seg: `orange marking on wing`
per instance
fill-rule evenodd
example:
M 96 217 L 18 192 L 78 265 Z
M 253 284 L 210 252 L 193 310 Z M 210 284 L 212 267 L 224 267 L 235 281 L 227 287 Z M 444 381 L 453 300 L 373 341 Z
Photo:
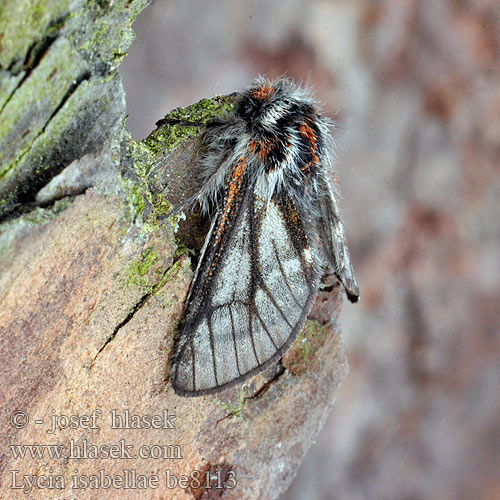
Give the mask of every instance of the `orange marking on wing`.
M 288 209 L 288 215 L 290 219 L 291 222 L 295 225 L 297 224 L 299 219 L 298 214 L 294 207 L 293 206 L 289 206 Z
M 240 190 L 246 166 L 246 160 L 243 156 L 238 162 L 235 167 L 230 181 L 227 195 L 220 223 L 216 233 L 217 239 L 217 243 L 219 243 L 223 233 L 226 229 L 229 216 L 233 210 L 234 200 Z
M 264 100 L 274 93 L 275 89 L 274 87 L 267 85 L 268 86 L 263 86 L 259 87 L 252 93 L 252 97 L 258 100 L 264 101 L 262 100 Z
M 311 120 L 310 118 L 306 118 L 305 122 L 304 122 L 299 126 L 299 130 L 302 136 L 306 138 L 310 144 L 310 152 L 312 156 L 314 164 L 319 164 L 320 160 L 317 154 L 318 144 L 318 137 L 314 129 L 310 126 Z M 301 167 L 301 171 L 305 171 L 312 166 L 311 162 L 310 162 Z

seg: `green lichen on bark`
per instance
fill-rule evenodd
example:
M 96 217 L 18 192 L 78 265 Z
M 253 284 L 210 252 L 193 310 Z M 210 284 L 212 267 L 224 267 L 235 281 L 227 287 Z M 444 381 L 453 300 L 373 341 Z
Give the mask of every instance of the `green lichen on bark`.
M 190 264 L 189 259 L 183 256 L 174 261 L 174 262 L 170 267 L 164 274 L 160 280 L 154 288 L 153 293 L 161 298 L 162 302 L 165 307 L 168 307 L 178 302 L 178 297 L 168 299 L 162 292 L 164 286 L 178 278 L 179 273 L 184 272 L 190 272 Z
M 14 74 L 22 72 L 25 66 L 26 55 L 44 38 L 43 34 L 49 33 L 52 27 L 57 24 L 60 19 L 67 16 L 73 2 L 69 0 L 55 1 L 48 0 L 44 1 L 22 0 L 4 0 L 0 15 L 0 31 L 2 35 L 0 57 L 0 67 L 8 69 Z
M 169 112 L 165 119 L 174 120 L 183 120 L 187 122 L 200 122 L 205 123 L 214 118 L 222 116 L 233 109 L 233 102 L 231 98 L 227 96 L 216 96 L 211 99 L 203 99 L 196 103 L 188 107 L 184 108 L 179 107 Z M 161 125 L 146 138 L 142 143 L 150 153 L 157 157 L 171 151 L 187 138 L 196 136 L 199 132 L 199 127 L 188 126 L 184 125 Z
M 160 260 L 160 256 L 154 248 L 148 247 L 137 260 L 132 262 L 127 269 L 127 286 L 135 285 L 147 290 L 151 289 L 155 282 L 150 275 L 151 271 Z M 157 268 L 155 272 L 159 272 Z
M 122 184 L 127 194 L 130 207 L 135 207 L 135 216 L 143 217 L 145 231 L 152 231 L 159 228 L 159 218 L 169 213 L 173 209 L 172 205 L 158 189 L 158 183 L 156 179 L 152 179 L 158 162 L 163 160 L 178 146 L 183 142 L 199 134 L 199 127 L 194 127 L 182 125 L 171 125 L 166 123 L 161 125 L 142 141 L 134 141 L 128 135 L 128 156 L 133 169 L 127 171 L 122 179 Z M 212 99 L 204 99 L 186 108 L 177 108 L 166 115 L 165 120 L 181 120 L 204 123 L 211 119 L 222 116 L 233 109 L 231 97 L 217 96 Z M 174 227 L 177 221 L 174 217 L 171 222 Z
M 325 343 L 325 336 L 330 334 L 330 325 L 323 325 L 319 322 L 315 320 L 307 320 L 303 329 L 288 352 L 283 359 L 283 364 L 294 376 L 299 376 L 309 371 L 318 369 L 320 365 L 320 352 L 323 348 Z
M 215 400 L 215 403 L 228 413 L 227 415 L 221 419 L 235 417 L 239 418 L 243 417 L 245 411 L 249 400 L 251 396 L 250 393 L 250 386 L 248 380 L 238 389 L 236 402 L 230 402 L 232 401 L 227 402 L 220 399 Z
M 189 260 L 184 255 L 176 259 L 169 265 L 165 265 L 165 261 L 161 246 L 156 244 L 161 240 L 150 240 L 146 248 L 138 258 L 129 264 L 125 270 L 126 284 L 127 287 L 135 286 L 140 288 L 143 293 L 162 296 L 161 292 L 164 286 L 175 280 L 180 272 L 189 270 L 190 266 Z M 163 298 L 162 300 L 166 308 L 174 303 Z
M 0 178 L 5 179 L 9 172 L 17 166 L 37 139 L 45 130 L 52 118 L 55 110 L 74 84 L 74 76 L 78 74 L 78 79 L 82 78 L 86 70 L 85 63 L 78 55 L 67 39 L 61 38 L 54 43 L 53 48 L 33 71 L 31 77 L 16 91 L 3 110 L 0 125 Z M 37 108 L 36 113 L 26 113 L 27 102 Z M 59 67 L 63 59 L 67 61 L 65 71 L 60 71 Z M 39 84 L 44 81 L 44 85 Z
M 0 11 L 0 91 L 0 217 L 12 212 L 22 213 L 30 204 L 38 190 L 72 161 L 84 155 L 106 148 L 118 160 L 124 130 L 125 100 L 117 68 L 134 36 L 131 26 L 136 16 L 150 1 L 146 0 L 108 2 L 7 0 Z

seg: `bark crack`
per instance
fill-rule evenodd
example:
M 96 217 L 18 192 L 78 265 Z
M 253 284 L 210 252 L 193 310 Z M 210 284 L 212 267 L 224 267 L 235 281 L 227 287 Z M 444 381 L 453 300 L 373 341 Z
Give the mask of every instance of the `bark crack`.
M 150 291 L 141 297 L 141 298 L 134 306 L 130 312 L 115 328 L 110 336 L 106 340 L 100 348 L 92 360 L 89 369 L 92 369 L 97 358 L 100 354 L 107 346 L 116 336 L 120 329 L 127 325 L 133 318 L 137 312 L 144 304 L 151 295 L 152 295 L 153 291 Z
M 52 113 L 43 127 L 41 131 L 34 140 L 33 142 L 42 134 L 44 133 L 47 127 L 51 121 L 62 108 L 64 105 L 75 92 L 80 85 L 91 78 L 91 74 L 89 70 L 85 70 L 73 81 L 71 86 L 68 89 L 57 106 Z
M 156 284 L 148 292 L 143 295 L 140 299 L 134 306 L 127 316 L 117 325 L 109 337 L 105 341 L 93 358 L 90 365 L 89 370 L 93 368 L 96 360 L 101 353 L 114 338 L 115 338 L 119 331 L 131 321 L 135 315 L 143 306 L 151 296 L 155 295 L 157 291 L 164 283 L 164 278 L 175 265 L 177 261 L 174 261 L 164 272 Z
M 33 145 L 39 137 L 45 133 L 46 129 L 50 123 L 57 114 L 72 95 L 83 82 L 91 78 L 91 73 L 87 70 L 83 72 L 75 79 L 70 87 L 64 95 L 59 103 L 45 123 L 41 130 L 33 139 L 29 145 L 21 154 L 8 170 L 5 171 L 3 175 L 7 174 L 11 170 L 17 167 L 22 160 L 30 151 Z
M 11 204 L 10 211 L 0 215 L 0 224 L 19 217 L 28 217 L 37 209 L 53 210 L 57 202 L 64 200 L 69 200 L 73 201 L 78 196 L 84 195 L 88 189 L 93 186 L 89 185 L 78 190 L 53 198 L 48 201 L 44 202 L 18 203 Z M 18 211 L 22 207 L 22 212 Z
M 245 400 L 254 400 L 260 398 L 264 393 L 268 391 L 273 384 L 278 380 L 279 380 L 286 370 L 282 364 L 280 360 L 277 365 L 276 372 L 273 376 L 266 381 L 255 393 L 245 398 Z
M 47 128 L 56 115 L 75 92 L 80 85 L 91 78 L 91 73 L 87 70 L 80 74 L 78 78 L 74 80 L 74 81 L 52 113 L 38 134 L 33 139 L 27 148 L 22 152 L 9 169 L 5 171 L 3 175 L 7 174 L 10 170 L 17 168 L 27 154 L 28 155 L 32 148 L 34 143 L 44 134 Z M 25 202 L 21 203 L 14 203 L 0 215 L 0 222 L 10 219 L 19 215 L 18 208 L 26 204 Z M 46 185 L 53 177 L 60 172 L 53 172 L 44 185 Z
M 26 72 L 12 90 L 10 94 L 0 109 L 0 116 L 3 111 L 16 92 L 30 76 L 41 60 L 50 49 L 53 44 L 60 36 L 60 28 L 71 13 L 66 13 L 51 22 L 48 27 L 48 35 L 41 40 L 34 41 L 27 51 L 24 61 L 16 60 L 12 61 L 10 66 L 5 70 L 14 77 L 18 76 L 22 71 Z

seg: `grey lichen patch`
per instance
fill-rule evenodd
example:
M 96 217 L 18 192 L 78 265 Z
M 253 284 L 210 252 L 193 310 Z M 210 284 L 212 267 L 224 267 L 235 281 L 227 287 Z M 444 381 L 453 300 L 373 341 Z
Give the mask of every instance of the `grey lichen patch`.
M 43 131 L 33 142 L 14 168 L 7 172 L 2 182 L 0 190 L 1 196 L 22 201 L 34 200 L 37 192 L 53 177 L 72 161 L 88 153 L 99 150 L 103 143 L 116 141 L 120 133 L 117 118 L 114 113 L 120 112 L 119 80 L 106 78 L 82 81 L 65 102 L 59 111 L 49 121 Z M 117 109 L 111 113 L 107 110 L 115 105 Z M 119 179 L 116 171 L 116 185 L 119 190 Z M 107 179 L 108 185 L 113 179 Z M 107 149 L 112 150 L 111 143 Z
M 27 55 L 36 42 L 44 38 L 44 34 L 49 30 L 55 21 L 64 17 L 67 13 L 72 3 L 75 3 L 70 0 L 60 0 L 56 2 L 49 0 L 39 0 L 35 2 L 31 0 L 3 0 L 0 12 L 0 31 L 2 35 L 0 57 L 0 67 L 9 68 L 13 74 L 17 74 L 22 68 Z
M 331 333 L 331 328 L 328 324 L 324 325 L 315 320 L 308 320 L 303 329 L 289 351 L 284 356 L 282 362 L 283 366 L 289 370 L 292 375 L 299 376 L 311 371 L 315 371 L 319 368 L 321 360 L 319 354 L 325 342 L 325 336 Z
M 36 203 L 45 205 L 62 198 L 66 196 L 76 196 L 84 193 L 89 187 L 98 186 L 101 193 L 106 194 L 118 194 L 120 191 L 116 181 L 116 167 L 113 162 L 109 153 L 106 151 L 99 155 L 87 154 L 80 158 L 74 161 L 59 174 L 52 178 L 36 195 Z
M 131 26 L 137 15 L 149 2 L 148 0 L 138 0 L 130 2 L 125 0 L 117 0 L 112 2 L 106 1 L 90 1 L 81 12 L 81 16 L 91 22 L 78 23 L 72 37 L 79 51 L 86 60 L 99 62 L 101 66 L 101 71 L 112 72 L 116 70 L 119 64 L 126 55 L 127 50 L 135 36 Z
M 25 75 L 24 71 L 16 75 L 11 74 L 10 72 L 2 69 L 0 69 L 0 114 L 12 96 L 14 92 L 17 88 Z M 0 42 L 1 45 L 1 39 Z
M 37 208 L 24 215 L 7 221 L 2 224 L 0 234 L 0 262 L 5 251 L 9 249 L 11 244 L 22 231 L 27 230 L 34 226 L 39 226 L 49 222 L 66 209 L 73 203 L 74 198 L 68 197 L 56 201 L 51 207 L 45 208 Z
M 3 167 L 0 171 L 0 178 L 18 163 L 20 158 L 25 155 L 33 142 L 45 129 L 55 110 L 59 106 L 74 84 L 76 75 L 82 75 L 87 69 L 84 62 L 66 39 L 60 39 L 55 42 L 32 74 L 8 102 L 0 116 L 0 163 Z
M 24 220 L 29 223 L 34 224 L 42 224 L 48 222 L 72 205 L 74 201 L 73 197 L 68 196 L 61 199 L 55 201 L 51 207 L 45 208 L 38 208 L 23 216 Z

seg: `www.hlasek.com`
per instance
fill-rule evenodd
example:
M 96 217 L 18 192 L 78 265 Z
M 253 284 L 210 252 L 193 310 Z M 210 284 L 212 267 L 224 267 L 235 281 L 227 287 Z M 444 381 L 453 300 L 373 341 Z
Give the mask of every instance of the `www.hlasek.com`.
M 50 467 L 41 472 L 37 466 L 37 474 L 26 474 L 24 470 L 20 472 L 21 467 L 10 470 L 10 488 L 28 494 L 37 489 L 62 490 L 69 488 L 73 490 L 95 489 L 125 489 L 188 488 L 193 491 L 201 489 L 233 489 L 236 485 L 236 474 L 228 465 L 207 465 L 201 470 L 191 470 L 185 474 L 167 469 L 150 474 L 131 468 L 111 472 L 101 468 L 90 473 L 86 469 L 79 472 L 78 467 L 60 473 L 55 472 L 56 466 Z M 69 438 L 65 445 L 58 442 L 50 444 L 10 444 L 9 449 L 11 457 L 18 461 L 30 460 L 39 461 L 56 460 L 67 464 L 71 460 L 81 461 L 86 459 L 95 460 L 117 459 L 121 460 L 138 459 L 172 460 L 177 461 L 183 458 L 181 444 L 129 444 L 124 438 L 112 443 L 98 444 L 86 438 Z M 101 429 L 101 420 L 108 429 L 116 430 L 135 429 L 167 430 L 175 428 L 176 412 L 166 409 L 155 415 L 137 415 L 127 409 L 121 410 L 112 409 L 104 419 L 101 410 L 96 409 L 91 413 L 84 415 L 65 415 L 52 410 L 48 427 L 46 419 L 35 419 L 32 423 L 45 428 L 46 434 L 54 437 L 60 432 L 83 429 L 88 431 Z M 24 410 L 16 410 L 11 416 L 11 426 L 19 430 L 26 427 L 32 422 L 30 417 Z

